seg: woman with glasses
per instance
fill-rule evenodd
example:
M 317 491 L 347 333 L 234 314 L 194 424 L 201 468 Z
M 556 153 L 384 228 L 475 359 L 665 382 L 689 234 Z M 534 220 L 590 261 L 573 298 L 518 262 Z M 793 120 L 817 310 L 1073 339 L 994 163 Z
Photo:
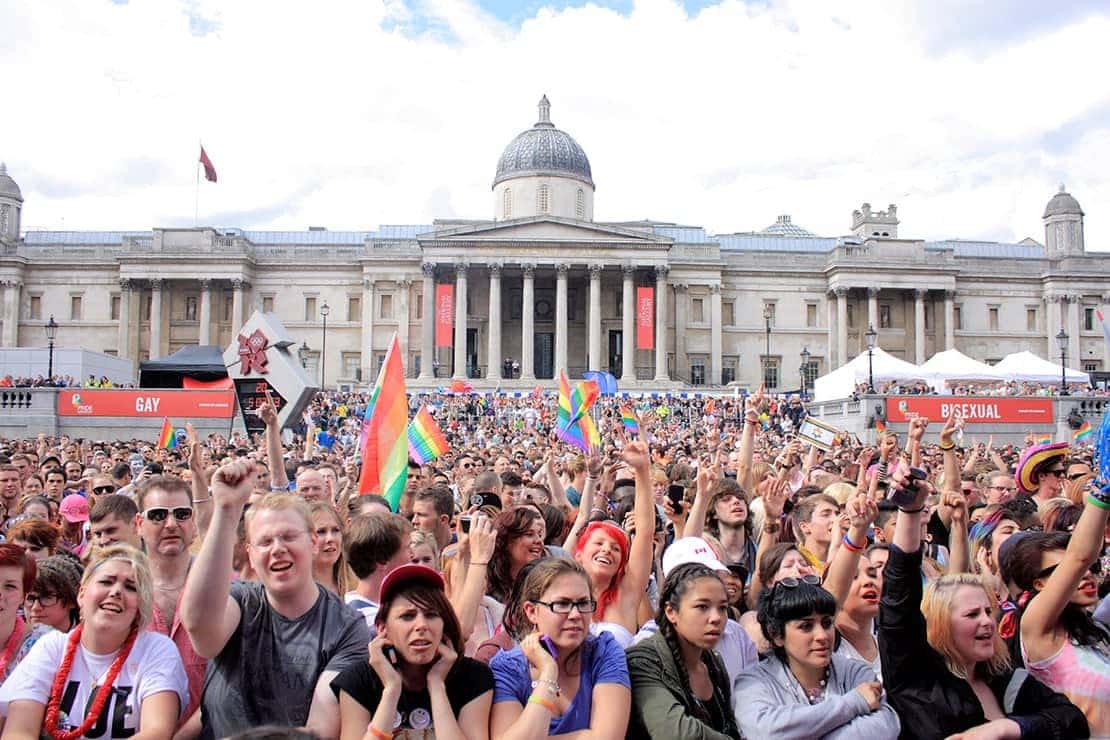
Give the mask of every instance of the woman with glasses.
M 759 623 L 766 639 L 772 646 L 771 657 L 737 677 L 733 705 L 744 738 L 806 739 L 826 737 L 897 738 L 900 730 L 899 718 L 885 700 L 882 685 L 869 665 L 834 653 L 836 601 L 833 596 L 822 588 L 816 575 L 780 578 L 774 586 L 761 592 L 758 611 Z
M 37 570 L 35 560 L 22 548 L 13 544 L 0 544 L 0 646 L 0 682 L 6 679 L 39 638 L 51 630 L 45 625 L 28 625 L 18 613 L 24 602 L 24 595 L 33 585 Z
M 77 622 L 80 616 L 77 605 L 78 591 L 82 575 L 82 568 L 77 560 L 67 555 L 59 554 L 38 561 L 34 583 L 25 595 L 25 615 L 30 623 L 45 625 L 62 632 L 68 632 Z
M 1051 532 L 1033 532 L 1016 535 L 1002 550 L 1000 568 L 1003 579 L 1021 591 L 1015 609 L 1005 612 L 1000 627 L 1002 637 L 1013 641 L 1022 662 L 1031 674 L 1051 688 L 1064 694 L 1086 714 L 1093 737 L 1110 737 L 1110 630 L 1092 618 L 1090 612 L 1099 603 L 1098 588 L 1101 577 L 1099 561 L 1110 508 L 1110 497 L 1100 491 L 1088 495 L 1088 500 L 1073 533 Z
M 1066 473 L 1066 462 L 1069 445 L 1065 442 L 1031 445 L 1022 454 L 1015 469 L 1015 481 L 1020 494 L 1031 496 L 1037 506 L 1047 500 L 1062 495 L 1064 487 L 1067 482 Z
M 685 563 L 674 567 L 663 584 L 656 621 L 658 632 L 630 649 L 627 654 L 633 699 L 628 735 L 639 738 L 702 738 L 706 740 L 740 739 L 740 733 L 733 715 L 730 681 L 723 662 L 714 650 L 722 637 L 727 620 L 728 597 L 725 587 L 717 573 L 702 563 Z
M 625 654 L 609 633 L 592 636 L 588 629 L 596 606 L 589 577 L 579 563 L 565 558 L 549 558 L 536 563 L 521 586 L 521 608 L 528 632 L 518 647 L 496 654 L 491 661 L 495 687 L 491 717 L 491 736 L 500 740 L 524 740 L 588 731 L 578 737 L 617 738 L 625 736 L 630 708 L 629 676 Z

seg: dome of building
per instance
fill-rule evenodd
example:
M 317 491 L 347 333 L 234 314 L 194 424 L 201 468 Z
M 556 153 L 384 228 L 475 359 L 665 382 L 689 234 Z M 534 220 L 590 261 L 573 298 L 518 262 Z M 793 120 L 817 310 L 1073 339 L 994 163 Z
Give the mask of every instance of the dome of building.
M 1054 195 L 1047 205 L 1044 213 L 1043 218 L 1047 218 L 1060 215 L 1076 215 L 1083 216 L 1084 214 L 1077 200 L 1065 190 L 1065 186 L 1061 183 L 1058 193 Z
M 541 175 L 568 177 L 579 180 L 593 187 L 590 163 L 583 149 L 571 136 L 555 127 L 550 120 L 550 105 L 545 95 L 539 103 L 539 119 L 532 128 L 517 135 L 504 150 L 498 163 L 493 187 L 508 179 Z
M 8 197 L 22 202 L 23 200 L 20 189 L 16 182 L 7 174 L 7 169 L 5 164 L 0 161 L 0 197 Z
M 792 223 L 790 215 L 779 215 L 775 223 L 762 230 L 763 234 L 775 235 L 793 237 L 813 237 L 816 235 L 804 228 Z

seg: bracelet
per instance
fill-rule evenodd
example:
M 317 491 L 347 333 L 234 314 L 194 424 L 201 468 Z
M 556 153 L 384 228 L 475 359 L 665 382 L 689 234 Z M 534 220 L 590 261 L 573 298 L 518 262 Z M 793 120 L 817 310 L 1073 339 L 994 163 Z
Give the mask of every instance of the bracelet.
M 847 534 L 845 534 L 842 539 L 843 545 L 850 551 L 856 553 L 862 552 L 865 548 L 865 546 L 857 545 L 852 542 Z
M 1089 504 L 1105 510 L 1110 510 L 1110 502 L 1089 492 L 1086 499 Z
M 533 681 L 531 685 L 531 689 L 535 689 L 541 685 L 547 685 L 554 692 L 556 696 L 561 695 L 561 691 L 557 682 L 555 681 L 540 678 Z
M 373 736 L 382 740 L 392 740 L 392 734 L 384 732 L 376 728 L 372 725 L 369 725 L 367 729 Z
M 552 702 L 544 699 L 535 695 L 531 695 L 528 700 L 528 704 L 535 704 L 543 707 L 549 711 L 553 716 L 557 716 L 559 714 L 557 706 Z
M 763 528 L 763 532 L 770 534 L 775 534 L 779 532 L 781 528 L 781 523 L 777 522 L 769 522 L 764 524 Z
M 489 565 L 489 561 L 482 562 L 472 561 L 470 563 L 471 566 L 487 566 Z
M 191 499 L 193 504 L 195 504 L 204 503 L 212 500 L 211 494 L 209 497 L 201 499 Z
M 948 451 L 953 450 L 956 446 L 954 442 L 950 442 L 946 447 L 942 442 L 938 444 L 939 449 L 943 451 Z
M 908 514 L 916 514 L 924 511 L 924 505 L 915 509 L 909 509 L 899 508 L 900 512 Z

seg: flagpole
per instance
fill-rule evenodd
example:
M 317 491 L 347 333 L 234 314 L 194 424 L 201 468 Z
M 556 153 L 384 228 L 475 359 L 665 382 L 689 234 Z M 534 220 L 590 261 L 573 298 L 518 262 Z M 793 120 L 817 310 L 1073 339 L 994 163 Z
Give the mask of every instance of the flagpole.
M 201 164 L 198 156 L 196 164 L 196 174 L 195 197 L 194 226 L 195 228 L 198 224 L 199 212 L 199 196 L 200 168 Z

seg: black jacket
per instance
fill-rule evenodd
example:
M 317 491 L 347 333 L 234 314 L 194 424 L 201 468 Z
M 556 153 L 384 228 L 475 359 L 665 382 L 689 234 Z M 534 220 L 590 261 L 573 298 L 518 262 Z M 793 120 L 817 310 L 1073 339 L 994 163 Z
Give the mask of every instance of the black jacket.
M 920 551 L 907 554 L 892 545 L 884 573 L 884 585 L 880 604 L 878 638 L 884 683 L 890 703 L 901 718 L 903 738 L 926 740 L 946 737 L 987 722 L 982 708 L 969 683 L 949 671 L 942 657 L 927 644 L 925 620 L 920 609 L 923 592 Z M 1042 739 L 1086 738 L 1090 734 L 1084 714 L 1064 696 L 1053 691 L 1023 671 L 1009 670 L 988 682 L 1002 709 L 1023 727 L 1023 737 Z

